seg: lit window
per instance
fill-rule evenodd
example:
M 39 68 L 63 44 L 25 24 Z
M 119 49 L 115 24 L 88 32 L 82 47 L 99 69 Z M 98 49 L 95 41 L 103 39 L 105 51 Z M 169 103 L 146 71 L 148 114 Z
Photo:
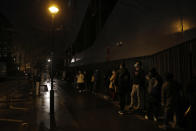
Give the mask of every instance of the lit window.
M 71 61 L 71 63 L 73 63 L 81 60 L 78 58 L 72 58 Z

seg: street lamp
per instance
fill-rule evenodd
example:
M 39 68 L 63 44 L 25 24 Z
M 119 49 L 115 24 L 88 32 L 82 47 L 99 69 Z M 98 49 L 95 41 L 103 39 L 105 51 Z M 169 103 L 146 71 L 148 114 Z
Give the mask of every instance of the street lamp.
M 58 13 L 59 11 L 58 7 L 54 5 L 53 5 L 48 8 L 51 14 L 54 15 Z
M 50 57 L 48 60 L 48 63 L 52 62 L 51 61 Z
M 53 60 L 54 62 L 53 57 L 53 50 L 51 53 L 51 57 L 50 61 L 51 65 L 51 77 L 50 75 L 51 79 L 51 83 L 50 98 L 50 114 L 53 115 L 54 115 L 54 96 L 53 81 L 53 77 L 54 79 L 53 72 Z M 54 47 L 54 42 L 55 44 L 54 38 L 55 34 L 53 33 L 55 33 L 54 26 L 54 22 L 55 16 L 59 11 L 58 7 L 55 5 L 51 5 L 48 9 L 52 16 L 52 50 Z

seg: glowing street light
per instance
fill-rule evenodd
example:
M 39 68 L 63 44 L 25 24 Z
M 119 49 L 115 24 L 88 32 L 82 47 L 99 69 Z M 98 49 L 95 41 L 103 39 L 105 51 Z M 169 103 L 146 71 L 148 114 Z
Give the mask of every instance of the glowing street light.
M 48 60 L 48 63 L 52 62 L 51 61 L 50 57 Z
M 58 13 L 59 11 L 58 7 L 54 5 L 53 5 L 48 8 L 51 14 L 54 15 Z

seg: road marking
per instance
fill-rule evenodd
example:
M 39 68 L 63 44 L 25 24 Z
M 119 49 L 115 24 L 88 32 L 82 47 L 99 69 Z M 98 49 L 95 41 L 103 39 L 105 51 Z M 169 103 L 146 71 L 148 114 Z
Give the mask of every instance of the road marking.
M 11 106 L 10 105 L 10 109 L 22 110 L 26 110 L 25 111 L 29 109 L 27 108 L 22 108 Z

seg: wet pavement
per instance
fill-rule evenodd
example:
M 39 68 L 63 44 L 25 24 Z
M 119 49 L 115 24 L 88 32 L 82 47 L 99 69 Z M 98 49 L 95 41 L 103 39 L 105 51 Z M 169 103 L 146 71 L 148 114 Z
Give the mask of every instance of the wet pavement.
M 35 107 L 34 100 L 32 92 L 33 92 L 32 88 L 32 84 L 31 81 L 23 79 L 18 79 L 16 80 L 8 81 L 1 83 L 0 84 L 0 131 L 20 131 L 33 130 L 35 118 L 34 119 L 35 114 L 34 107 Z
M 55 116 L 50 117 L 49 108 L 49 92 L 41 92 L 41 96 L 37 98 L 37 127 L 40 131 L 43 130 L 49 130 L 51 126 L 54 127 L 55 125 L 55 130 L 64 131 L 66 130 L 71 131 L 100 131 L 100 130 L 104 131 L 108 130 L 117 131 L 128 131 L 132 130 L 139 131 L 144 131 L 148 130 L 155 131 L 161 130 L 158 128 L 156 123 L 150 120 L 143 120 L 143 116 L 139 116 L 135 114 L 129 114 L 121 116 L 117 114 L 118 108 L 111 103 L 105 100 L 93 95 L 87 94 L 81 94 L 77 93 L 73 90 L 71 86 L 69 86 L 64 82 L 56 80 L 55 87 L 54 86 L 55 92 Z M 46 85 L 50 88 L 50 83 L 45 82 Z
M 135 113 L 131 113 L 124 115 L 119 115 L 117 112 L 119 108 L 117 103 L 112 102 L 107 100 L 107 96 L 100 94 L 95 95 L 82 93 L 83 94 L 78 93 L 70 86 L 63 81 L 55 80 L 54 84 L 55 98 L 55 114 L 50 116 L 50 81 L 41 83 L 41 85 L 46 85 L 48 88 L 48 90 L 44 89 L 44 86 L 41 86 L 40 94 L 39 96 L 35 96 L 31 94 L 32 89 L 30 84 L 27 80 L 23 80 L 19 82 L 14 81 L 3 85 L 7 87 L 4 89 L 1 88 L 0 99 L 0 131 L 47 131 L 51 130 L 58 131 L 101 131 L 99 130 L 106 131 L 110 130 L 115 131 L 128 131 L 132 130 L 139 131 L 144 131 L 148 130 L 153 131 L 159 131 L 158 124 L 150 120 L 145 120 L 143 115 L 139 115 Z M 11 102 L 5 103 L 6 99 L 5 94 L 7 93 L 11 98 Z M 17 86 L 14 84 L 18 83 Z

